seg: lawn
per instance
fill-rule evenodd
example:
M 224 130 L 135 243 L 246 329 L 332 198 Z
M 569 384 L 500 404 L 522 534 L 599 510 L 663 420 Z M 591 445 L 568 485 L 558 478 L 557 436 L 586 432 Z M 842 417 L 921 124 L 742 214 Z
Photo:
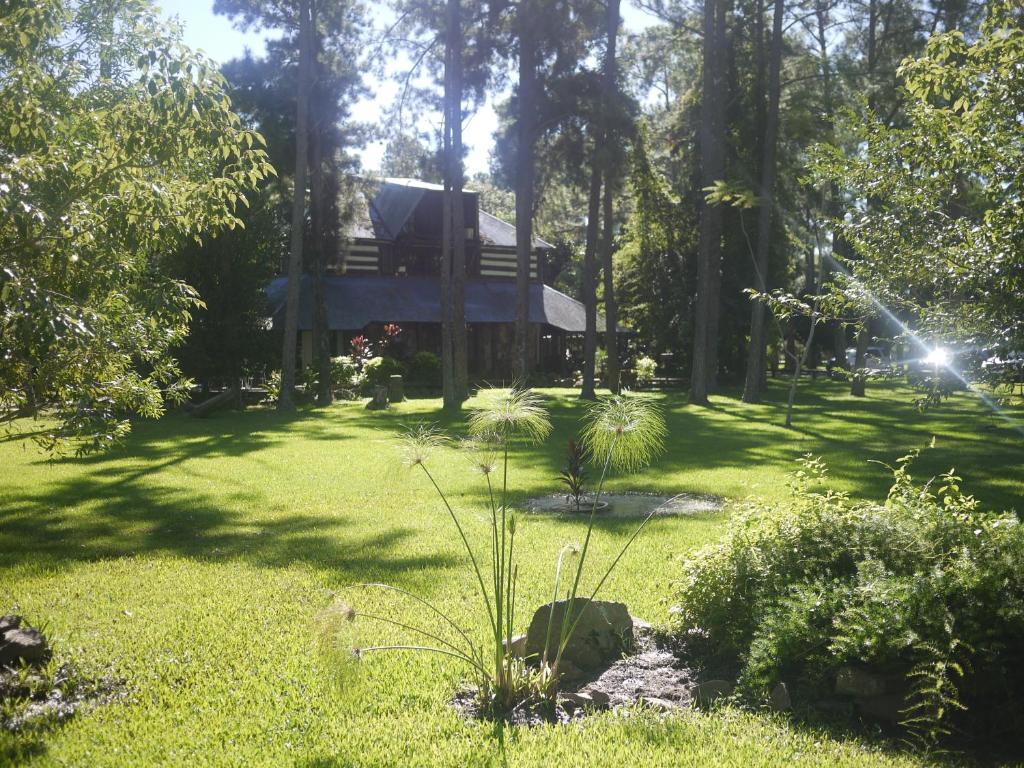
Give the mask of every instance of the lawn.
M 51 462 L 25 441 L 0 442 L 0 614 L 12 609 L 45 623 L 62 659 L 73 658 L 97 673 L 110 670 L 127 682 L 127 700 L 94 710 L 32 741 L 0 733 L 0 761 L 32 765 L 135 765 L 466 766 L 501 764 L 499 740 L 492 726 L 463 723 L 446 703 L 464 673 L 455 660 L 421 654 L 368 655 L 355 674 L 337 674 L 343 665 L 321 650 L 318 618 L 339 593 L 358 605 L 437 627 L 439 622 L 397 599 L 355 595 L 345 588 L 359 581 L 387 581 L 442 603 L 461 623 L 479 622 L 471 575 L 448 519 L 423 479 L 399 466 L 393 438 L 402 425 L 418 419 L 440 420 L 438 401 L 419 399 L 379 414 L 346 403 L 285 418 L 266 410 L 201 419 L 175 415 L 136 427 L 128 442 L 107 455 Z M 795 431 L 780 428 L 785 389 L 774 381 L 766 405 L 746 407 L 733 394 L 714 398 L 711 408 L 691 408 L 680 395 L 662 395 L 671 431 L 669 450 L 640 476 L 613 478 L 610 488 L 710 492 L 735 500 L 751 495 L 781 499 L 796 458 L 809 451 L 829 461 L 835 486 L 863 497 L 879 497 L 888 485 L 885 470 L 868 460 L 890 461 L 937 438 L 915 466 L 923 478 L 955 466 L 986 507 L 1022 509 L 1024 437 L 970 394 L 959 393 L 937 410 L 919 415 L 904 387 L 873 387 L 865 401 L 848 397 L 843 385 L 821 381 L 800 393 Z M 580 724 L 515 731 L 505 738 L 509 765 L 527 765 L 920 765 L 923 760 L 855 736 L 829 735 L 772 715 L 725 711 L 662 720 L 652 714 L 602 715 Z M 678 558 L 719 535 L 729 511 L 714 515 L 656 520 L 603 591 L 653 623 L 666 623 Z M 531 608 L 547 600 L 557 551 L 582 535 L 583 523 L 527 515 L 521 524 L 520 606 Z M 547 390 L 556 431 L 547 445 L 515 451 L 513 483 L 522 498 L 553 491 L 565 440 L 577 425 L 583 409 L 567 390 Z M 483 492 L 464 459 L 452 451 L 440 455 L 436 472 L 479 542 L 488 534 L 478 508 Z M 632 530 L 627 520 L 602 522 L 595 533 L 595 569 L 607 561 Z M 402 635 L 359 626 L 356 641 L 399 639 Z

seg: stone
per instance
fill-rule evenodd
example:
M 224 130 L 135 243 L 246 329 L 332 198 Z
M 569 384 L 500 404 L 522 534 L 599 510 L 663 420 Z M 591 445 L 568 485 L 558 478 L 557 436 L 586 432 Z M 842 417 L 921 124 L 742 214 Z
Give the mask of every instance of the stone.
M 388 394 L 390 402 L 395 403 L 405 401 L 403 376 L 399 374 L 389 375 L 388 388 Z
M 581 709 L 585 710 L 589 709 L 592 710 L 598 708 L 593 697 L 584 692 L 567 692 L 559 695 L 558 700 L 564 708 L 572 712 Z
M 728 681 L 720 679 L 711 679 L 698 684 L 694 692 L 693 696 L 701 705 L 706 706 L 718 700 L 732 695 L 734 689 L 734 685 Z
M 568 678 L 567 662 L 585 674 L 605 669 L 633 647 L 633 623 L 625 604 L 608 601 L 587 601 L 582 598 L 575 598 L 570 616 L 570 623 L 582 611 L 563 653 L 558 672 L 564 679 Z M 555 602 L 552 616 L 552 604 L 547 604 L 538 608 L 531 620 L 527 633 L 526 655 L 539 658 L 543 655 L 545 640 L 548 635 L 548 624 L 551 619 L 549 657 L 554 655 L 569 602 L 563 600 Z
M 505 653 L 516 658 L 521 658 L 525 657 L 527 634 L 520 634 L 512 637 L 510 642 L 504 639 L 502 641 L 502 645 Z
M 884 694 L 877 696 L 861 698 L 856 701 L 857 709 L 861 715 L 872 719 L 885 721 L 891 723 L 899 723 L 904 717 L 902 711 L 907 707 L 903 696 L 899 694 Z
M 880 696 L 887 692 L 887 683 L 884 677 L 857 667 L 845 666 L 839 669 L 836 677 L 835 694 L 852 696 L 857 698 Z
M 640 701 L 650 708 L 663 713 L 671 713 L 681 708 L 676 702 L 656 697 L 643 697 Z
M 45 637 L 41 632 L 30 627 L 19 627 L 9 629 L 4 632 L 0 641 L 0 666 L 15 667 L 19 662 L 31 665 L 38 665 L 46 663 L 51 658 L 51 652 Z
M 632 618 L 634 638 L 654 636 L 655 631 L 653 626 L 645 620 L 634 617 Z
M 784 682 L 778 682 L 772 689 L 769 696 L 769 705 L 772 710 L 776 712 L 784 712 L 789 710 L 792 706 L 791 698 L 786 685 Z
M 374 386 L 373 395 L 371 399 L 366 405 L 366 409 L 371 410 L 384 410 L 389 407 L 388 388 L 383 386 Z
M 853 704 L 849 700 L 833 698 L 820 699 L 815 703 L 815 707 L 822 712 L 845 719 L 850 718 L 854 712 Z

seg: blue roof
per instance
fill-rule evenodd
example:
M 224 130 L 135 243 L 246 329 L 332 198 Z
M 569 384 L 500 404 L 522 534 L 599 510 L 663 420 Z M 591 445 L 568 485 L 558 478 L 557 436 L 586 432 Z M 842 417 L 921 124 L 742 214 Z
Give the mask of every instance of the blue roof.
M 334 330 L 360 330 L 372 323 L 440 323 L 440 287 L 438 278 L 405 276 L 325 276 L 324 280 L 329 329 Z M 511 323 L 515 322 L 516 286 L 515 281 L 470 279 L 466 281 L 465 303 L 467 323 Z M 530 323 L 547 324 L 571 333 L 582 333 L 585 328 L 585 310 L 581 303 L 547 285 L 531 282 L 529 316 Z M 301 283 L 299 322 L 299 330 L 311 330 L 313 313 L 311 276 L 304 274 Z M 282 322 L 288 278 L 282 277 L 273 281 L 267 291 L 275 322 Z M 603 323 L 599 322 L 598 327 L 603 330 Z

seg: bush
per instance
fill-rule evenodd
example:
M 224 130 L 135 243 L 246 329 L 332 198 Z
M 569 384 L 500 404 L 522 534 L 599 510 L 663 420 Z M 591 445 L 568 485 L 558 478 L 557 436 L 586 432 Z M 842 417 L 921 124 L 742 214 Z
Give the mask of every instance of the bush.
M 359 371 L 355 361 L 352 357 L 348 356 L 331 357 L 330 366 L 331 372 L 332 386 L 335 390 L 340 389 L 352 390 L 357 388 L 360 384 L 362 380 L 362 375 Z
M 902 459 L 893 470 L 895 479 L 885 504 L 853 502 L 843 493 L 811 491 L 811 484 L 825 477 L 824 464 L 808 457 L 793 483 L 793 501 L 781 510 L 753 503 L 733 520 L 724 539 L 685 561 L 673 626 L 683 640 L 700 638 L 705 662 L 736 670 L 741 693 L 759 699 L 780 679 L 809 699 L 829 695 L 840 667 L 856 666 L 905 680 L 903 724 L 915 739 L 928 746 L 955 732 L 1020 747 L 1022 694 L 1024 687 L 1024 531 L 1013 514 L 980 512 L 976 499 L 961 492 L 960 480 L 951 472 L 923 486 L 915 484 L 908 470 L 915 453 Z
M 409 363 L 407 378 L 409 384 L 422 387 L 437 388 L 442 387 L 442 364 L 439 356 L 428 351 L 417 352 Z
M 388 386 L 390 375 L 404 375 L 404 366 L 400 361 L 389 357 L 373 357 L 365 363 L 363 369 L 363 380 L 361 384 L 361 388 L 365 394 L 372 394 L 374 387 L 379 386 Z
M 653 381 L 656 374 L 657 364 L 655 360 L 648 356 L 642 356 L 637 359 L 634 366 L 636 382 L 639 384 L 649 384 Z

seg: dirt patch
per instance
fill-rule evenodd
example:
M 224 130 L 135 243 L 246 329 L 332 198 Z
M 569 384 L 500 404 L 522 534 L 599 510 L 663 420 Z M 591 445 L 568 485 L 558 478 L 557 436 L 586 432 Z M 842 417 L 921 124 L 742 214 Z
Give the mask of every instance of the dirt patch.
M 648 627 L 638 622 L 634 652 L 623 657 L 576 686 L 559 692 L 556 702 L 547 700 L 526 702 L 516 707 L 503 718 L 510 724 L 530 726 L 542 724 L 567 723 L 598 712 L 642 704 L 664 712 L 678 711 L 692 706 L 699 684 L 697 672 L 681 661 L 672 651 L 667 642 Z M 466 719 L 481 719 L 486 717 L 480 710 L 474 688 L 463 688 L 450 702 Z
M 666 495 L 638 492 L 601 493 L 601 503 L 607 502 L 607 507 L 597 509 L 596 516 L 604 518 L 644 518 L 653 512 L 655 516 L 682 516 L 721 511 L 725 505 L 722 498 L 705 494 L 685 493 Z M 554 494 L 532 499 L 527 504 L 528 510 L 537 513 L 553 514 L 568 517 L 588 517 L 593 504 L 593 496 L 585 496 L 580 505 L 581 512 L 576 512 L 575 505 L 568 503 L 565 494 Z
M 98 678 L 83 676 L 73 664 L 63 664 L 50 676 L 45 669 L 0 669 L 0 729 L 16 733 L 46 729 L 66 721 L 81 711 L 122 698 L 125 694 L 125 682 L 110 675 Z

